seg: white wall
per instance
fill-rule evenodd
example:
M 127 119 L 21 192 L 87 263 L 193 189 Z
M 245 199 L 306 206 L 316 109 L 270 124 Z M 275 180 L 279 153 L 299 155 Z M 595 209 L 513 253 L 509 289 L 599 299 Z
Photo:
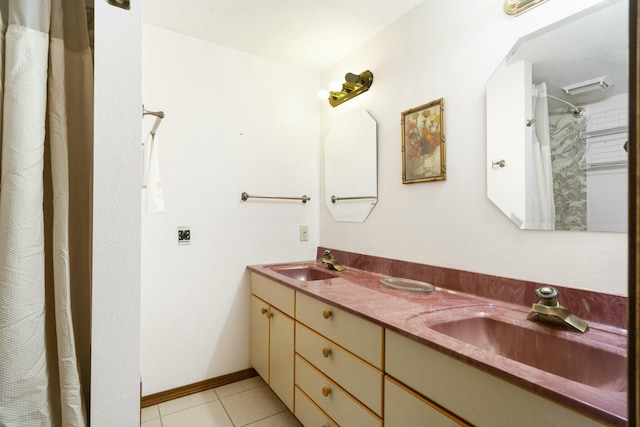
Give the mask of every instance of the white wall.
M 131 11 L 115 8 L 105 1 L 95 1 L 95 32 L 94 169 L 92 320 L 91 365 L 91 425 L 95 427 L 131 427 L 140 425 L 140 251 L 140 218 L 138 214 L 140 202 L 140 156 L 139 149 L 141 89 L 141 3 L 133 1 Z
M 313 259 L 318 242 L 319 180 L 319 105 L 316 94 L 319 86 L 319 75 L 151 26 L 143 26 L 143 101 L 147 109 L 164 111 L 166 115 L 157 132 L 161 152 L 160 159 L 166 211 L 159 214 L 142 213 L 142 366 L 143 396 L 249 368 L 249 279 L 245 266 L 253 264 Z M 311 202 L 287 201 L 240 200 L 242 191 L 253 195 L 310 196 Z M 177 246 L 177 226 L 190 226 L 192 243 L 188 246 Z M 302 223 L 310 226 L 310 241 L 299 242 L 299 227 Z M 143 121 L 143 131 L 148 133 L 154 122 L 152 116 Z
M 343 77 L 345 73 L 370 69 L 374 75 L 373 85 L 367 93 L 334 109 L 327 104 L 322 107 L 322 135 L 326 134 L 331 119 L 355 107 L 364 107 L 378 122 L 379 201 L 365 224 L 336 223 L 325 208 L 320 209 L 321 245 L 362 253 L 508 277 L 542 282 L 626 296 L 627 234 L 606 233 L 520 231 L 487 199 L 486 168 L 485 84 L 517 38 L 600 1 L 566 0 L 546 3 L 518 17 L 507 16 L 502 11 L 502 1 L 427 0 L 324 73 L 321 79 L 324 86 Z M 436 99 L 444 96 L 447 145 L 447 181 L 404 185 L 401 180 L 400 112 Z

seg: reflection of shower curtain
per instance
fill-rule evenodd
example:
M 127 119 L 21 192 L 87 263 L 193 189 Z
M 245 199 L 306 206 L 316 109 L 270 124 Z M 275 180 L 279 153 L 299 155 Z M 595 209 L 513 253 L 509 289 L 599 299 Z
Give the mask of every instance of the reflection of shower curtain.
M 3 2 L 0 23 L 1 134 L 0 229 L 0 426 L 85 426 L 86 418 L 80 379 L 81 371 L 88 377 L 88 366 L 79 366 L 77 354 L 88 361 L 90 321 L 89 313 L 91 245 L 91 181 L 93 93 L 91 53 L 89 48 L 84 2 L 72 0 L 42 0 L 37 2 L 17 1 Z
M 550 126 L 554 187 L 554 198 L 556 210 L 556 230 L 571 230 L 582 231 L 587 230 L 587 198 L 586 171 L 580 168 L 580 162 L 584 160 L 586 147 L 584 141 L 579 138 L 580 131 L 586 126 L 586 116 L 576 119 L 569 108 L 561 107 L 550 111 Z
M 535 120 L 533 130 L 532 159 L 533 172 L 532 199 L 532 214 L 530 222 L 534 228 L 551 230 L 555 228 L 555 210 L 553 192 L 553 185 L 550 138 L 546 82 L 533 86 L 533 111 Z

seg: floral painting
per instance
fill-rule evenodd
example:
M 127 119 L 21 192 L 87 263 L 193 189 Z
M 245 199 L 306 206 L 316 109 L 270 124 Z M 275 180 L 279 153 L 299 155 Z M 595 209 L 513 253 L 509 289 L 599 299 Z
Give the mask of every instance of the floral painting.
M 401 113 L 402 145 L 403 162 L 402 167 L 403 184 L 442 180 L 446 180 L 444 114 L 444 98 L 411 109 Z

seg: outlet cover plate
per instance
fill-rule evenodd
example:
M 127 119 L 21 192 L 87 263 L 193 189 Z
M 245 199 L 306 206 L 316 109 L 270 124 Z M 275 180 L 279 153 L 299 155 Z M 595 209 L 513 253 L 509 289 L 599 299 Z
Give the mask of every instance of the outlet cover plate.
M 309 239 L 309 226 L 307 225 L 300 225 L 299 232 L 299 240 L 302 241 L 308 241 Z
M 190 227 L 188 226 L 178 226 L 178 245 L 189 245 L 191 244 L 191 240 Z

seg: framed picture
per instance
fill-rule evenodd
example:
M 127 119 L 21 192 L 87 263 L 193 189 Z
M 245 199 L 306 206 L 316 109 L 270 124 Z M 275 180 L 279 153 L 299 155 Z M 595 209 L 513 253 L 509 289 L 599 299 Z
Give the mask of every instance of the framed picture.
M 402 179 L 404 184 L 433 181 L 446 180 L 446 169 L 444 105 L 444 97 L 429 103 L 401 112 L 402 146 Z

